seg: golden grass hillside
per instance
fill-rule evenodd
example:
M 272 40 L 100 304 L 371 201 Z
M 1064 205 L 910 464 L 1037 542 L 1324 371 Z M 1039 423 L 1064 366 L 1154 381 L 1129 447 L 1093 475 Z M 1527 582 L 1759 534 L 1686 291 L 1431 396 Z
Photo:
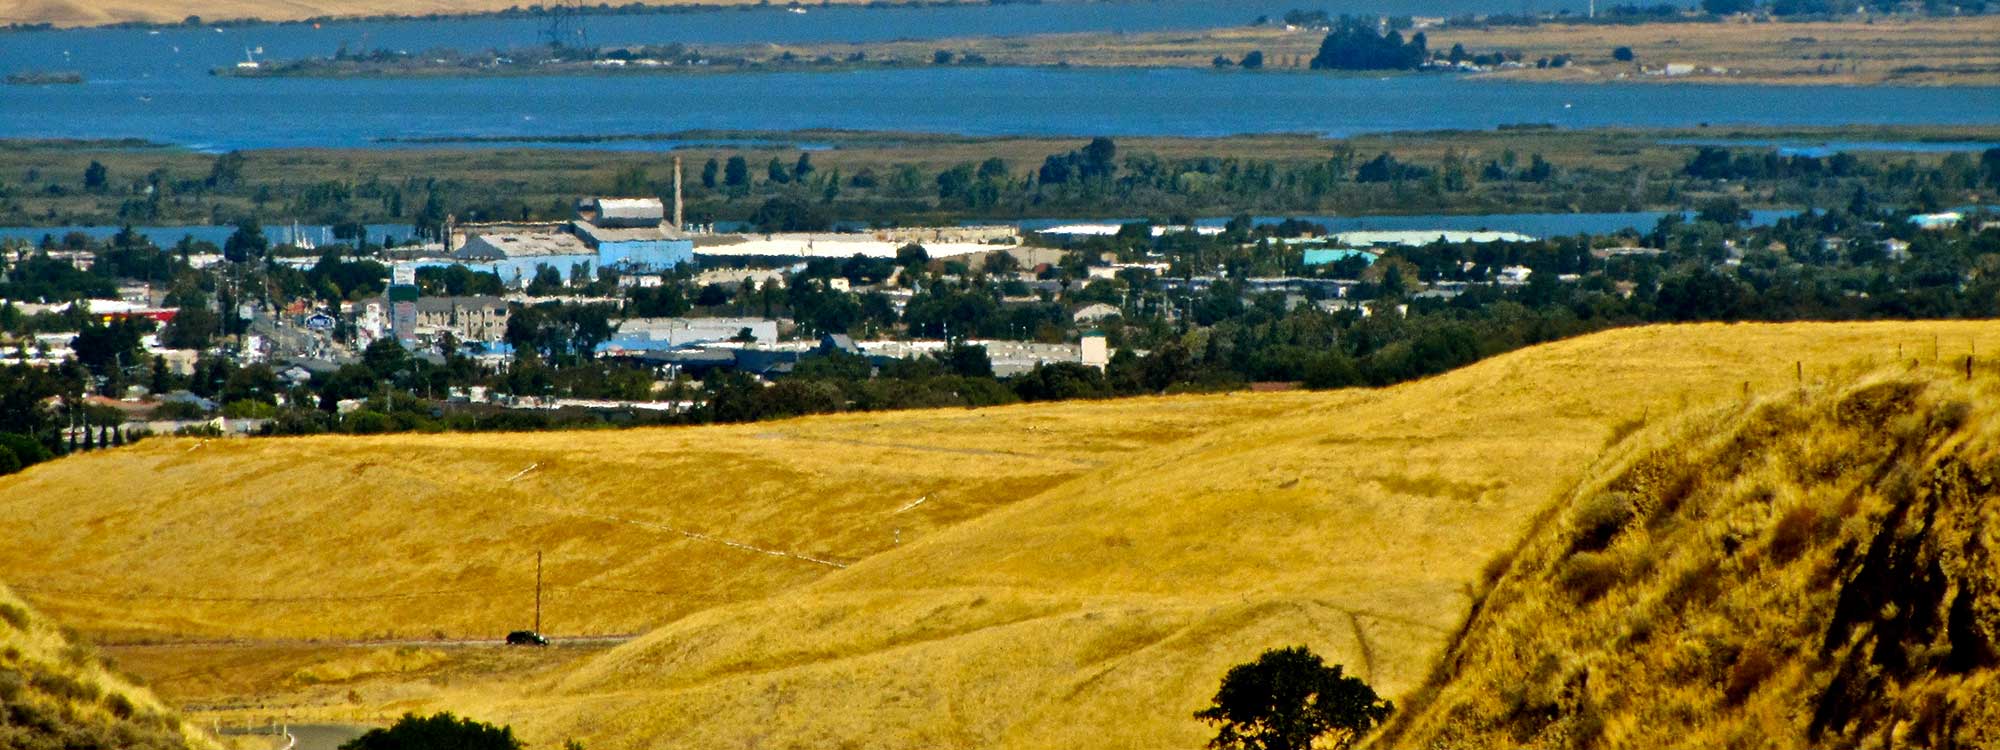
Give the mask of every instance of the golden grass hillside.
M 31 610 L 4 587 L 0 585 L 0 748 L 31 750 L 102 747 L 132 750 L 205 749 L 215 747 L 208 739 L 184 726 L 171 710 L 147 692 L 109 671 L 91 649 L 69 641 L 61 630 Z
M 1991 747 L 2000 740 L 2000 508 L 2000 381 L 1897 368 L 1800 396 L 1779 395 L 1708 411 L 1621 444 L 1524 547 L 1441 667 L 1437 686 L 1420 697 L 1384 745 L 1432 748 Z
M 1104 466 L 1228 422 L 1269 418 L 1310 395 L 1273 399 L 1219 397 L 1157 400 L 1141 411 L 1114 403 L 1075 403 L 1028 409 L 867 414 L 715 428 L 556 433 L 145 442 L 125 451 L 77 457 L 0 480 L 0 521 L 17 539 L 0 548 L 0 570 L 16 573 L 15 586 L 53 614 L 107 643 L 236 638 L 332 639 L 495 638 L 533 623 L 536 552 L 544 553 L 545 631 L 558 637 L 634 633 L 719 604 L 765 598 Z
M 1189 714 L 1203 706 L 1223 671 L 1269 647 L 1305 643 L 1399 699 L 1418 687 L 1466 617 L 1487 563 L 1516 544 L 1614 436 L 1680 408 L 1792 388 L 1800 362 L 1809 383 L 1850 362 L 2000 351 L 2000 329 L 1984 322 L 1664 326 L 1617 331 L 1525 350 L 1421 382 L 1374 391 L 1226 395 L 826 417 L 744 426 L 533 435 L 463 435 L 220 441 L 158 440 L 36 467 L 0 482 L 0 524 L 25 530 L 0 561 L 37 603 L 101 638 L 128 641 L 247 639 L 246 654 L 277 639 L 497 635 L 529 618 L 533 550 L 547 551 L 554 634 L 650 632 L 631 643 L 536 673 L 420 679 L 300 703 L 302 714 L 383 717 L 430 706 L 514 724 L 536 742 L 580 738 L 589 746 L 937 747 L 1199 746 L 1206 736 Z M 179 672 L 126 662 L 173 696 Z M 248 659 L 242 669 L 294 675 L 329 659 L 269 667 Z M 346 655 L 315 675 L 370 668 L 369 656 Z M 243 700 L 276 707 L 288 697 L 258 694 Z M 254 682 L 203 677 L 208 690 Z
M 325 18 L 443 14 L 489 13 L 529 5 L 512 0 L 283 0 L 276 2 L 269 0 L 0 0 L 0 24 L 51 24 L 61 27 L 88 26 L 130 22 L 177 23 L 190 16 L 199 16 L 208 21 L 250 19 L 273 21 L 293 21 L 311 18 Z M 658 6 L 743 6 L 759 4 L 760 0 L 647 0 L 646 4 Z M 836 4 L 859 3 L 865 0 L 828 0 Z
M 1268 419 L 1226 425 L 1106 468 L 768 601 L 748 602 L 687 618 L 591 661 L 529 700 L 465 691 L 452 700 L 515 722 L 536 735 L 624 747 L 659 738 L 692 745 L 767 746 L 1197 747 L 1206 737 L 1188 715 L 1205 704 L 1223 670 L 1273 646 L 1302 642 L 1352 668 L 1390 696 L 1416 687 L 1465 616 L 1483 565 L 1521 538 L 1538 512 L 1574 481 L 1619 426 L 1692 403 L 1787 387 L 1800 360 L 1823 376 L 1832 362 L 1896 357 L 1897 341 L 1940 339 L 1989 347 L 2000 332 L 1987 325 L 1943 325 L 1694 326 L 1620 331 L 1520 352 L 1434 379 L 1390 389 L 1324 394 Z

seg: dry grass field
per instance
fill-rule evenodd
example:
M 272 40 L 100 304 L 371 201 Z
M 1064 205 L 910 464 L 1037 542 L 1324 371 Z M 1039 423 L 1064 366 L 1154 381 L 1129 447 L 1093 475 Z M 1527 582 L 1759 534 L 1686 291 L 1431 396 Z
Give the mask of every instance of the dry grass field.
M 1444 50 L 1461 43 L 1473 54 L 1500 51 L 1519 52 L 1531 67 L 1538 58 L 1573 55 L 1574 65 L 1568 69 L 1506 71 L 1484 74 L 1495 78 L 1589 81 L 1617 80 L 1837 84 L 1993 85 L 2000 82 L 2000 15 L 1959 18 L 1884 19 L 1875 21 L 1660 23 L 1628 25 L 1543 24 L 1539 26 L 1425 30 L 1431 49 Z M 1247 26 L 1200 31 L 1123 34 L 1087 33 L 1010 37 L 985 37 L 843 45 L 743 45 L 712 48 L 712 52 L 761 60 L 775 59 L 787 51 L 804 60 L 827 55 L 839 60 L 858 50 L 874 60 L 894 59 L 909 65 L 929 64 L 936 50 L 979 54 L 995 65 L 1102 67 L 1210 67 L 1218 55 L 1235 62 L 1252 50 L 1264 52 L 1267 70 L 1306 70 L 1323 37 L 1323 32 Z M 1696 66 L 1698 74 L 1672 78 L 1641 75 L 1641 66 L 1658 69 L 1672 62 Z M 1636 58 L 1630 63 L 1613 60 L 1614 48 L 1631 46 Z M 1708 74 L 1712 66 L 1729 72 Z
M 2000 85 L 2000 16 L 1988 15 L 1965 18 L 1884 19 L 1871 22 L 1853 21 L 1789 23 L 1648 24 L 1631 26 L 1543 26 L 1527 29 L 1440 32 L 1432 35 L 1434 45 L 1446 48 L 1458 42 L 1470 49 L 1519 49 L 1528 60 L 1565 53 L 1575 55 L 1576 71 L 1523 71 L 1499 75 L 1602 78 L 1624 75 L 1640 79 L 1634 64 L 1658 68 L 1671 62 L 1730 70 L 1726 75 L 1695 75 L 1686 80 L 1814 84 L 1851 84 Z M 1632 47 L 1635 63 L 1613 61 L 1611 53 L 1618 46 Z
M 826 417 L 742 426 L 590 433 L 151 442 L 40 466 L 0 482 L 0 525 L 21 531 L 0 562 L 25 596 L 98 640 L 125 643 L 113 653 L 168 697 L 219 713 L 378 720 L 406 710 L 438 706 L 515 725 L 539 743 L 581 738 L 590 746 L 1191 746 L 1204 738 L 1189 714 L 1204 704 L 1224 669 L 1270 647 L 1304 642 L 1399 700 L 1419 688 L 1465 618 L 1490 563 L 1512 548 L 1615 438 L 1678 410 L 1793 389 L 1797 362 L 1810 385 L 1853 363 L 2000 351 L 2000 327 L 1972 322 L 1681 326 L 1622 330 L 1516 352 L 1443 376 L 1382 390 L 1204 396 Z M 529 623 L 535 549 L 546 553 L 551 634 L 642 634 L 628 643 L 515 657 L 496 647 L 426 639 L 489 637 Z
M 4 586 L 0 584 L 0 747 L 12 750 L 58 750 L 64 748 L 113 747 L 140 750 L 211 749 L 216 745 L 176 717 L 174 710 L 125 677 L 110 670 L 94 649 L 72 641 L 57 624 L 33 611 Z
M 1991 545 L 2000 535 L 2000 383 L 1990 373 L 1969 382 L 1954 369 L 1896 365 L 1807 389 L 1703 410 L 1627 439 L 1606 455 L 1497 578 L 1466 635 L 1382 744 L 1406 747 L 1987 747 L 2000 736 L 2000 574 Z
M 246 19 L 285 21 L 319 18 L 489 13 L 537 4 L 503 0 L 0 0 L 0 24 L 51 24 L 61 27 L 90 26 L 129 22 L 176 23 L 192 15 L 211 21 Z M 647 0 L 647 5 L 731 7 L 759 5 L 762 0 Z M 825 0 L 837 4 L 858 4 L 880 0 Z

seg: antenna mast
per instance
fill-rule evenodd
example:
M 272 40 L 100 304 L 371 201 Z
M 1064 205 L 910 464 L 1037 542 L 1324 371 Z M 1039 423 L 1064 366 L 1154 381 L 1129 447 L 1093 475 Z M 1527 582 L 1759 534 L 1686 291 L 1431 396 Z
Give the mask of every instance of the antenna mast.
M 539 549 L 537 553 L 536 576 L 534 633 L 541 634 L 542 597 L 542 553 Z

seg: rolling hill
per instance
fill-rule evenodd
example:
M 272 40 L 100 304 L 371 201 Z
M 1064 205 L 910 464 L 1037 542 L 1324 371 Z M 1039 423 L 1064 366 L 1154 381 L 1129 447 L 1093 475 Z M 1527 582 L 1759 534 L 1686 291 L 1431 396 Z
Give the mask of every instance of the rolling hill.
M 1448 654 L 1435 682 L 1401 718 L 1386 745 L 1415 747 L 1992 747 L 2000 732 L 2000 562 L 1994 556 L 2000 525 L 2000 390 L 1991 376 L 1969 383 L 1955 377 L 1896 369 L 1799 397 L 1786 395 L 1704 411 L 1621 444 L 1570 496 L 1561 513 L 1531 537 L 1482 603 L 1465 636 Z
M 0 561 L 27 597 L 103 642 L 154 643 L 151 661 L 120 659 L 143 675 L 188 675 L 172 641 L 211 640 L 203 659 L 237 648 L 236 670 L 282 675 L 408 646 L 352 644 L 357 639 L 492 637 L 531 618 L 534 551 L 546 555 L 547 629 L 557 635 L 636 634 L 630 642 L 511 675 L 473 669 L 459 652 L 303 696 L 292 683 L 204 678 L 201 691 L 155 677 L 167 698 L 286 706 L 300 715 L 378 717 L 432 705 L 514 725 L 539 742 L 576 738 L 595 748 L 653 745 L 936 747 L 1199 746 L 1206 736 L 1189 715 L 1204 704 L 1224 669 L 1272 646 L 1306 643 L 1399 700 L 1424 686 L 1500 560 L 1587 474 L 1606 447 L 1673 412 L 1782 393 L 1899 359 L 1947 362 L 1970 351 L 2000 351 L 2000 330 L 1982 322 L 1664 326 L 1616 331 L 1524 350 L 1425 381 L 1379 390 L 1157 398 L 967 410 L 844 415 L 740 426 L 591 433 L 300 438 L 245 441 L 159 440 L 48 464 L 0 481 L 0 525 L 27 530 Z
M 152 695 L 109 670 L 90 648 L 70 641 L 57 626 L 35 613 L 4 587 L 0 585 L 0 747 L 23 750 L 103 747 L 133 750 L 206 750 L 215 746 L 202 735 L 183 725 L 175 714 Z

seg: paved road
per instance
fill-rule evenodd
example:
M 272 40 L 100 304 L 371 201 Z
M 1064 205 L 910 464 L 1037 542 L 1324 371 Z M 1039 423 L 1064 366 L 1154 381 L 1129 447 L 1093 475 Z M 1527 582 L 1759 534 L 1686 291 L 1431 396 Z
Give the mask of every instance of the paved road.
M 295 725 L 290 727 L 290 731 L 298 742 L 295 750 L 336 750 L 340 745 L 358 737 L 371 727 L 348 725 Z
M 296 744 L 290 745 L 288 750 L 337 750 L 343 744 L 360 736 L 371 728 L 367 726 L 331 724 L 304 724 L 285 727 Z M 278 729 L 272 726 L 223 728 L 220 733 L 226 736 L 266 735 L 272 742 L 271 747 L 283 749 L 288 747 L 286 740 L 280 736 L 269 736 Z
M 315 640 L 228 638 L 213 639 L 103 644 L 97 647 L 106 650 L 133 649 L 152 649 L 186 647 L 261 647 L 290 645 L 316 647 L 384 647 L 407 646 L 430 647 L 502 647 L 508 645 L 504 638 L 431 639 L 420 638 L 400 639 Z M 550 636 L 550 646 L 588 646 L 617 645 L 636 640 L 641 634 L 570 636 Z

